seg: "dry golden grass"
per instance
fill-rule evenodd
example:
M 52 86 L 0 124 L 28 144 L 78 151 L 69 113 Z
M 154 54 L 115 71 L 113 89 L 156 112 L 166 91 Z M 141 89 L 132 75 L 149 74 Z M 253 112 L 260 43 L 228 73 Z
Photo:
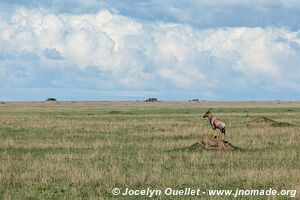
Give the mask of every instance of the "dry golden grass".
M 2 199 L 109 199 L 113 197 L 111 191 L 114 187 L 138 189 L 154 188 L 159 189 L 170 187 L 177 189 L 185 187 L 208 189 L 234 189 L 238 188 L 251 189 L 255 188 L 260 189 L 300 189 L 300 102 L 208 102 L 161 102 L 155 103 L 133 102 L 8 102 L 0 105 L 0 154 L 1 158 L 0 173 L 1 186 L 0 193 Z M 197 142 L 201 142 L 202 138 L 216 134 L 209 126 L 207 119 L 202 119 L 202 114 L 210 107 L 215 108 L 211 111 L 227 123 L 227 140 L 242 149 L 235 151 L 218 152 L 214 151 L 189 150 L 189 146 Z M 201 196 L 201 199 L 223 199 L 224 197 Z M 281 121 L 295 126 L 281 127 Z M 238 199 L 258 199 L 258 197 L 242 197 Z M 278 126 L 272 126 L 272 123 L 279 123 Z M 134 196 L 130 199 L 140 199 Z M 162 195 L 162 199 L 169 198 Z

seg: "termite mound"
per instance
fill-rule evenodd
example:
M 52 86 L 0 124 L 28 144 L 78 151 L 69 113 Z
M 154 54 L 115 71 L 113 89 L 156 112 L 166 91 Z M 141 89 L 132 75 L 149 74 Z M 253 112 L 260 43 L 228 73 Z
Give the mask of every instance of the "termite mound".
M 190 150 L 204 149 L 205 150 L 235 150 L 240 149 L 229 142 L 228 141 L 224 141 L 220 138 L 209 137 L 205 137 L 201 142 L 202 143 L 196 143 L 190 146 Z

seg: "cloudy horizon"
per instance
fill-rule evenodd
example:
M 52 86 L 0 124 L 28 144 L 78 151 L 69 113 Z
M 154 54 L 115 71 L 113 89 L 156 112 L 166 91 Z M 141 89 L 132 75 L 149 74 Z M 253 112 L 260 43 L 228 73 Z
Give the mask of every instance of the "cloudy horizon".
M 223 0 L 222 2 L 213 0 L 163 1 L 154 0 L 142 1 L 92 0 L 62 1 L 15 0 L 0 2 L 0 82 L 1 100 L 43 100 L 49 97 L 54 97 L 60 100 L 140 100 L 150 97 L 155 97 L 165 100 L 186 100 L 195 98 L 209 100 L 300 100 L 300 94 L 300 11 L 300 7 L 296 0 L 258 1 Z

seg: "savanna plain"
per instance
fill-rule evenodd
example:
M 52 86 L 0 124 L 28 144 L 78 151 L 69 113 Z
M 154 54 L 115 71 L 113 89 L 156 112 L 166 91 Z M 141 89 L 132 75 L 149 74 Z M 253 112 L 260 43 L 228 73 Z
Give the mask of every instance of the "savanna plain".
M 294 199 L 299 199 L 300 187 L 300 102 L 292 101 L 248 102 L 213 102 L 202 101 L 198 102 L 0 102 L 0 199 L 139 199 L 148 197 L 134 196 L 113 196 L 112 189 L 116 187 L 120 188 L 143 189 L 151 188 L 164 190 L 169 187 L 174 189 L 189 188 L 198 188 L 202 190 L 219 189 L 296 189 L 298 194 Z M 219 133 L 211 129 L 207 120 L 202 118 L 208 108 L 213 108 L 211 112 L 226 123 L 226 139 L 239 148 L 236 150 L 220 151 L 189 148 L 195 143 L 200 142 L 205 137 L 209 137 Z M 231 199 L 233 197 L 201 195 L 197 197 L 191 196 L 162 196 L 152 197 L 156 199 Z M 287 196 L 241 196 L 235 199 L 291 199 Z

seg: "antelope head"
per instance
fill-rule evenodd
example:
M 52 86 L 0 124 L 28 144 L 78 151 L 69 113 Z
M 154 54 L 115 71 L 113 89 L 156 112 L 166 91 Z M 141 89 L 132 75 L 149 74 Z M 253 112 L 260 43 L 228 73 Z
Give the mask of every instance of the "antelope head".
M 203 115 L 203 119 L 204 118 L 208 117 L 211 112 L 210 113 L 211 108 L 209 108 L 207 112 Z

